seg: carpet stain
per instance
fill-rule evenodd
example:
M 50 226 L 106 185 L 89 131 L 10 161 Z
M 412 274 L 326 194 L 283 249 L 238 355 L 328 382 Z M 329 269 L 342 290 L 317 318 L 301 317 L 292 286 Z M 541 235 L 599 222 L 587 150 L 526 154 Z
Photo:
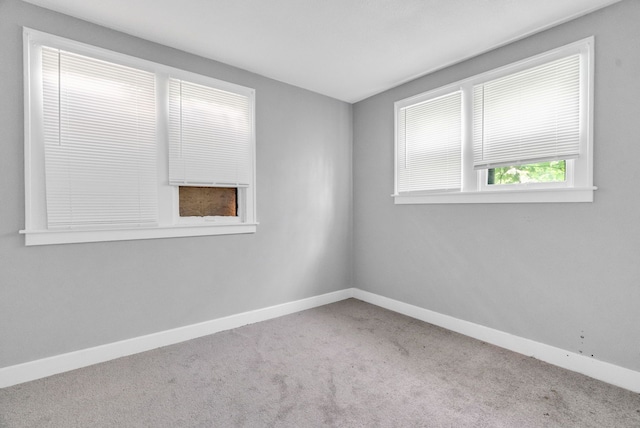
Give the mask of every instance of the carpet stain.
M 285 401 L 288 397 L 288 387 L 285 380 L 286 376 L 281 374 L 277 374 L 272 377 L 271 381 L 279 387 L 279 391 L 280 395 L 279 401 L 281 402 Z
M 331 426 L 335 425 L 341 412 L 340 406 L 338 405 L 337 396 L 337 388 L 335 382 L 333 370 L 331 370 L 329 374 L 328 384 L 329 394 L 328 398 L 330 402 L 326 405 L 322 406 L 322 408 L 324 415 L 324 423 Z
M 285 404 L 291 396 L 289 392 L 289 387 L 286 382 L 287 376 L 283 374 L 277 374 L 271 377 L 271 382 L 277 386 L 279 390 L 278 409 L 275 418 L 269 426 L 282 426 L 287 417 L 296 408 L 295 404 Z
M 407 348 L 402 345 L 397 339 L 391 339 L 391 343 L 398 348 L 398 349 L 403 356 L 408 357 L 410 356 L 410 353 Z

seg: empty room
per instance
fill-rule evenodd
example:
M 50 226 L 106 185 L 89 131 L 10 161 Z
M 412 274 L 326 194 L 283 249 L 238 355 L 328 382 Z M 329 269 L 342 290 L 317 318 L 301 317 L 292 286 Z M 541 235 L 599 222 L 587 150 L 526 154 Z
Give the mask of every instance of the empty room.
M 640 427 L 640 194 L 635 156 L 640 157 L 640 9 L 639 0 L 190 0 L 0 0 L 0 427 Z

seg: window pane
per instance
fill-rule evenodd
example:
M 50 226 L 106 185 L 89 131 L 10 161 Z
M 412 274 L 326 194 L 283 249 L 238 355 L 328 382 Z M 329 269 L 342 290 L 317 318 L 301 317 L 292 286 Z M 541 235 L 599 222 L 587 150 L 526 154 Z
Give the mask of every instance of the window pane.
M 251 182 L 253 164 L 251 151 L 253 118 L 251 97 L 247 94 L 234 93 L 211 87 L 172 78 L 170 82 L 169 109 L 170 168 L 169 179 L 170 184 L 177 185 L 185 184 L 210 186 L 214 185 L 247 187 Z
M 461 122 L 462 118 L 461 107 L 461 91 L 456 91 L 449 94 L 408 106 L 398 111 L 398 150 L 397 167 L 398 191 L 403 192 L 459 189 L 461 176 Z
M 488 185 L 539 183 L 564 182 L 566 179 L 566 160 L 559 161 L 554 161 L 514 166 L 509 166 L 497 168 L 488 169 Z
M 484 169 L 494 167 L 506 167 L 537 162 L 568 159 L 579 157 L 581 138 L 581 100 L 584 95 L 581 92 L 581 58 L 578 53 L 555 61 L 479 84 L 474 86 L 473 105 L 474 169 Z
M 81 226 L 126 225 L 132 226 L 157 224 L 156 109 L 155 75 L 149 72 L 53 48 L 42 47 L 42 69 L 47 219 L 49 228 L 63 228 Z

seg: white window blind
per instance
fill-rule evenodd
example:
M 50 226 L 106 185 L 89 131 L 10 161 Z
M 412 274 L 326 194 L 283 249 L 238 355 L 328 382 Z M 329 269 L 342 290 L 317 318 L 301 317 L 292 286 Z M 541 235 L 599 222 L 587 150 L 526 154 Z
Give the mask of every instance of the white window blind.
M 245 187 L 250 186 L 253 168 L 251 151 L 252 137 L 252 100 L 248 95 L 235 93 L 172 78 L 169 84 L 169 160 L 170 164 L 169 181 L 171 185 L 187 185 L 229 187 Z
M 457 91 L 434 99 L 429 100 L 400 109 L 398 116 L 397 130 L 398 134 L 397 139 L 397 180 L 398 192 L 403 192 L 459 189 L 461 180 L 461 92 Z
M 148 225 L 157 223 L 156 121 L 155 100 L 155 77 L 152 73 L 56 49 L 42 47 L 43 93 L 47 222 L 50 228 L 114 225 Z
M 581 91 L 580 55 L 576 54 L 519 72 L 474 86 L 473 91 L 473 137 L 474 169 L 480 169 L 574 158 L 579 157 L 581 144 L 580 119 Z

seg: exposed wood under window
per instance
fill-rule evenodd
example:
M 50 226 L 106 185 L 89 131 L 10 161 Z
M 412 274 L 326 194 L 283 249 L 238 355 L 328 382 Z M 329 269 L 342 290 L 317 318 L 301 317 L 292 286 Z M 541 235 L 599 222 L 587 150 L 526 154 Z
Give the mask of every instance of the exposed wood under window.
M 237 216 L 237 188 L 201 187 L 179 186 L 179 216 L 184 217 L 226 216 Z

